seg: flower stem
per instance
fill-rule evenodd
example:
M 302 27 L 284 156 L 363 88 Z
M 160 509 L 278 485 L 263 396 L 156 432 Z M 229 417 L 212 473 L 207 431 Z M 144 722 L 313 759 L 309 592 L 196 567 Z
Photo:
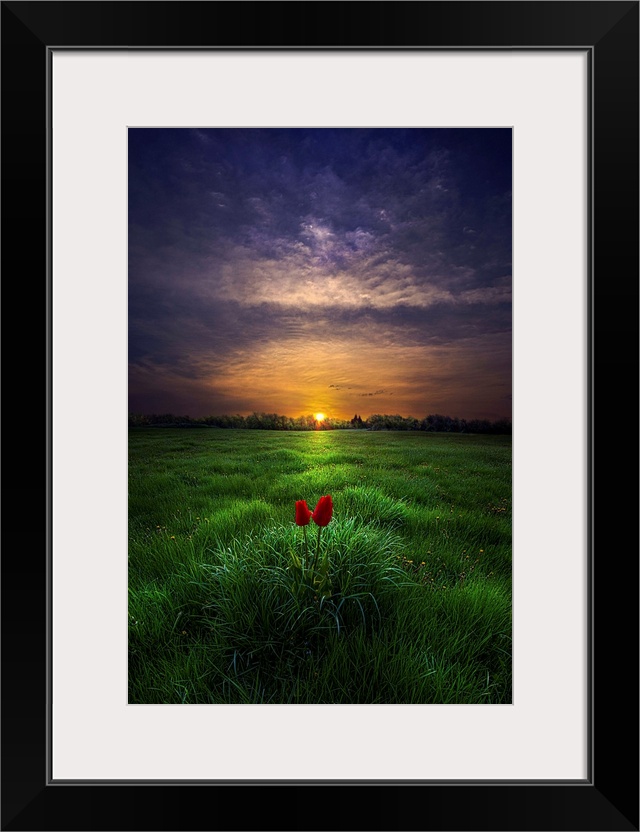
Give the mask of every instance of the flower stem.
M 313 571 L 315 571 L 316 565 L 318 560 L 320 541 L 320 537 L 322 529 L 321 525 L 318 528 L 318 535 L 317 540 L 316 551 L 313 566 Z
M 308 565 L 309 561 L 308 543 L 307 534 L 307 527 L 303 526 L 304 535 L 305 551 L 305 564 Z

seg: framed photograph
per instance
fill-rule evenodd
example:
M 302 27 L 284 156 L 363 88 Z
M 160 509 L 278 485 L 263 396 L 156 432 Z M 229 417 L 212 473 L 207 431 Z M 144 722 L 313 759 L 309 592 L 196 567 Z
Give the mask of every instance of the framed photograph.
M 637 456 L 638 166 L 638 2 L 241 2 L 2 2 L 5 288 L 39 286 L 5 307 L 27 311 L 31 338 L 42 331 L 43 377 L 24 360 L 4 362 L 20 373 L 19 459 L 11 459 L 3 577 L 3 830 L 227 829 L 638 830 L 637 492 L 622 475 L 629 454 Z M 353 667 L 340 695 L 321 686 L 316 642 L 293 633 L 266 697 L 254 672 L 255 648 L 234 652 L 233 673 L 212 682 L 210 653 L 224 649 L 201 628 L 235 627 L 247 645 L 255 617 L 241 618 L 242 601 L 227 617 L 211 589 L 229 579 L 235 527 L 203 516 L 196 498 L 169 530 L 158 512 L 168 471 L 196 496 L 187 457 L 201 436 L 226 434 L 214 420 L 237 413 L 238 427 L 307 412 L 313 423 L 284 422 L 303 440 L 327 441 L 327 427 L 360 442 L 359 427 L 413 429 L 414 437 L 513 426 L 513 473 L 505 493 L 482 491 L 495 573 L 473 552 L 485 579 L 476 616 L 446 584 L 470 579 L 465 567 L 445 575 L 390 547 L 388 573 L 432 584 L 439 611 L 427 636 L 403 606 L 390 614 L 406 621 L 404 638 L 367 657 L 380 671 L 368 689 L 356 654 L 326 654 L 335 668 Z M 296 502 L 283 556 L 307 544 L 296 590 L 348 628 L 347 597 L 327 554 L 345 524 L 322 481 L 318 495 L 287 493 Z M 207 577 L 216 620 L 188 618 L 188 597 L 146 575 L 134 547 L 167 559 L 197 593 L 202 579 L 187 556 L 194 534 L 229 552 L 224 572 Z M 129 474 L 130 454 L 160 433 L 144 426 L 130 444 L 130 420 L 169 411 L 209 430 L 172 431 L 171 457 L 153 445 L 154 467 L 143 488 Z M 419 510 L 409 501 L 345 481 L 335 492 L 361 520 L 365 498 L 392 523 Z M 463 419 L 409 424 L 417 354 L 433 385 L 431 415 L 453 401 Z M 478 643 L 489 597 L 496 617 L 511 612 L 514 628 L 494 625 L 481 664 L 465 667 L 455 645 Z M 292 450 L 280 447 L 242 461 L 290 474 Z M 178 612 L 171 624 L 172 666 L 148 629 L 170 609 Z M 498 547 L 504 502 L 512 499 L 512 547 Z M 217 471 L 232 494 L 238 456 Z M 258 492 L 250 498 L 255 516 L 276 516 Z M 486 467 L 479 465 L 459 487 L 471 493 Z M 512 470 L 498 437 L 490 460 Z M 364 618 L 378 611 L 361 596 L 352 606 Z M 379 460 L 377 477 L 394 477 L 389 456 Z M 395 465 L 412 488 L 408 456 Z M 317 299 L 321 291 L 333 296 L 332 316 Z M 456 331 L 457 364 L 444 334 Z M 304 354 L 323 363 L 311 375 Z M 281 544 L 255 537 L 256 550 Z M 168 193 L 179 213 L 164 210 Z

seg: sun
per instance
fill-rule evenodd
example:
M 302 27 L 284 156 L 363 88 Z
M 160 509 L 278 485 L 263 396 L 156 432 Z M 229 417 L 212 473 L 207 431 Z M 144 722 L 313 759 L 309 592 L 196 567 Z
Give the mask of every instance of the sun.
M 315 414 L 315 420 L 319 422 L 320 422 L 324 421 L 325 417 L 325 414 L 320 412 L 319 412 Z

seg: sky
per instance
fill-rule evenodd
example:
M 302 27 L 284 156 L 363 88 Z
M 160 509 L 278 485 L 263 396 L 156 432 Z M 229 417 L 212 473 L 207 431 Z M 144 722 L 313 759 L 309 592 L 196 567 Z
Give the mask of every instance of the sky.
M 321 412 L 338 420 L 378 413 L 422 418 L 429 414 L 493 420 L 511 417 L 512 365 L 512 129 L 286 128 L 130 128 L 128 134 L 129 413 L 201 416 L 266 412 L 294 417 Z

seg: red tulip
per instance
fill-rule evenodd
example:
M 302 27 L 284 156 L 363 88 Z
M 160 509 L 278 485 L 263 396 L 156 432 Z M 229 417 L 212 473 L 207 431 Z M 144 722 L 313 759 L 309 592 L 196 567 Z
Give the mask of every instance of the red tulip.
M 295 523 L 300 526 L 305 526 L 309 524 L 312 514 L 308 508 L 305 500 L 297 500 L 295 506 Z
M 319 526 L 324 527 L 331 521 L 333 508 L 331 495 L 327 495 L 320 498 L 311 516 L 315 523 Z

